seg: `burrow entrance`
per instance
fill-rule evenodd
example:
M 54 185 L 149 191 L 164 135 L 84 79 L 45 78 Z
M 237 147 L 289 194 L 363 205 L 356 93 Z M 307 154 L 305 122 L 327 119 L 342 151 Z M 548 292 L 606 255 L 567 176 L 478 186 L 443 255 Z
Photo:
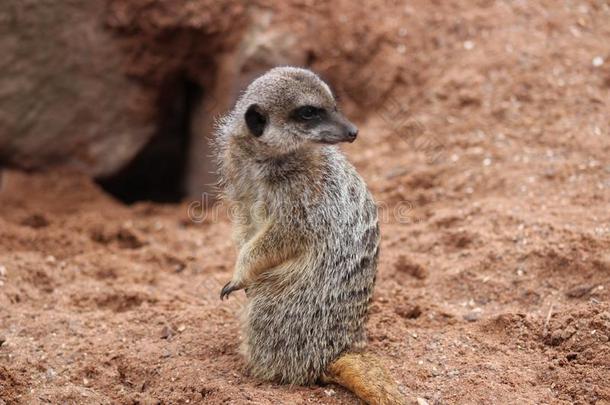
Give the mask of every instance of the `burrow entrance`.
M 185 178 L 187 174 L 189 159 L 189 149 L 192 139 L 192 115 L 197 105 L 201 102 L 203 95 L 203 90 L 200 85 L 191 80 L 184 74 L 180 73 L 169 77 L 161 86 L 158 101 L 158 117 L 156 133 L 129 163 L 119 171 L 110 176 L 95 180 L 106 191 L 122 202 L 129 204 L 140 201 L 148 201 L 164 203 L 177 203 L 187 196 Z

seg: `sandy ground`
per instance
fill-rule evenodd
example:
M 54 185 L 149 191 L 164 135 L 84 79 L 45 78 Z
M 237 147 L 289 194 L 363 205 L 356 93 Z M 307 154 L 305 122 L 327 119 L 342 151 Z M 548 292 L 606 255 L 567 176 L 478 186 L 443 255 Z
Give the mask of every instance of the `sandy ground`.
M 428 6 L 425 2 L 368 9 L 371 20 L 386 14 L 389 22 L 372 33 L 383 39 L 378 56 L 364 61 L 360 81 L 339 84 L 350 114 L 360 125 L 360 140 L 344 149 L 366 180 L 379 203 L 382 222 L 382 248 L 377 286 L 367 328 L 371 349 L 382 356 L 410 399 L 425 398 L 430 404 L 485 403 L 569 404 L 610 403 L 610 48 L 610 7 L 607 2 L 507 2 L 477 1 Z M 235 254 L 230 238 L 230 223 L 222 207 L 204 213 L 196 202 L 171 205 L 141 203 L 128 207 L 110 199 L 88 179 L 73 173 L 28 174 L 7 172 L 0 195 L 0 403 L 207 403 L 262 404 L 295 403 L 351 404 L 357 400 L 340 386 L 289 387 L 260 382 L 247 376 L 237 350 L 239 343 L 238 313 L 245 299 L 241 293 L 222 303 L 217 294 L 230 277 Z M 357 47 L 352 54 L 325 58 L 324 49 L 312 64 L 324 72 L 343 58 L 359 59 Z M 395 78 L 391 83 L 366 80 L 367 72 Z M 375 106 L 360 102 L 358 94 L 370 94 Z M 355 94 L 359 82 L 371 86 Z M 347 13 L 345 25 L 357 17 Z

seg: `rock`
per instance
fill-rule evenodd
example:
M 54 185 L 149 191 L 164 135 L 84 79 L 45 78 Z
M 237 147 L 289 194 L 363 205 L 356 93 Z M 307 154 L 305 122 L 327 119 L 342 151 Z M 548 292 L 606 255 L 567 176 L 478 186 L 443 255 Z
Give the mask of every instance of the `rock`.
M 582 284 L 584 285 L 579 285 L 572 288 L 565 293 L 567 297 L 572 298 L 581 298 L 589 294 L 596 286 L 597 285 L 592 284 Z
M 418 405 L 429 405 L 429 402 L 425 399 L 421 397 L 417 397 L 417 399 L 416 400 Z
M 45 377 L 47 381 L 51 381 L 55 379 L 58 373 L 52 368 L 49 368 L 46 370 Z
M 469 312 L 463 316 L 464 320 L 468 321 L 469 322 L 474 322 L 480 319 L 480 318 L 482 314 L 482 310 L 479 308 L 475 308 L 475 309 L 470 312 Z
M 97 178 L 106 178 L 124 168 L 154 138 L 170 132 L 188 131 L 190 123 L 173 125 L 192 114 L 197 100 L 189 99 L 190 89 L 209 89 L 218 81 L 216 75 L 217 59 L 236 50 L 245 30 L 234 28 L 247 26 L 247 8 L 238 0 L 228 0 L 221 3 L 214 0 L 195 0 L 187 6 L 171 6 L 161 0 L 63 2 L 52 5 L 36 0 L 0 2 L 0 47 L 4 52 L 0 82 L 0 165 L 26 169 L 43 170 L 56 166 L 69 166 Z M 169 136 L 188 138 L 189 134 L 173 133 Z M 196 158 L 210 160 L 207 153 Z
M 162 328 L 161 333 L 161 339 L 165 339 L 170 340 L 173 336 L 175 332 L 174 331 L 169 325 L 166 325 Z
M 49 7 L 48 3 L 35 0 L 25 0 L 16 2 L 1 2 L 0 10 L 4 23 L 0 25 L 0 46 L 5 57 L 0 83 L 0 162 L 17 167 L 31 169 L 43 168 L 58 164 L 66 164 L 81 168 L 87 173 L 95 175 L 111 172 L 133 156 L 152 134 L 151 124 L 138 120 L 138 102 L 142 91 L 128 79 L 122 68 L 125 58 L 113 37 L 113 33 L 104 28 L 101 19 L 105 12 L 105 2 L 62 2 Z

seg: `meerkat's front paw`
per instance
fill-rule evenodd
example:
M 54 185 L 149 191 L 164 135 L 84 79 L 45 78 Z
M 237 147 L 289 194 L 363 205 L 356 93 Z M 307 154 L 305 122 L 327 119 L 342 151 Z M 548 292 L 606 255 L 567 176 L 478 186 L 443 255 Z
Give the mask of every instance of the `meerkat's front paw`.
M 235 281 L 231 281 L 226 284 L 225 285 L 222 289 L 220 295 L 221 300 L 222 300 L 226 297 L 227 298 L 233 291 L 237 291 L 238 290 L 243 289 L 243 286 L 234 282 Z

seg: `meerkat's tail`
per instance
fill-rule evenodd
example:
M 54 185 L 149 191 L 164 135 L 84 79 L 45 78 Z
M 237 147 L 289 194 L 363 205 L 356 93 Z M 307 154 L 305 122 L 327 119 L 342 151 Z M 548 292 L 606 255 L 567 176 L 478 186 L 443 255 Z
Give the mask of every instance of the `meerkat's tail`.
M 332 382 L 341 385 L 354 393 L 362 400 L 370 405 L 403 405 L 407 404 L 407 399 L 400 391 L 397 384 L 378 357 L 369 353 L 346 353 L 330 364 L 322 379 L 325 382 Z

